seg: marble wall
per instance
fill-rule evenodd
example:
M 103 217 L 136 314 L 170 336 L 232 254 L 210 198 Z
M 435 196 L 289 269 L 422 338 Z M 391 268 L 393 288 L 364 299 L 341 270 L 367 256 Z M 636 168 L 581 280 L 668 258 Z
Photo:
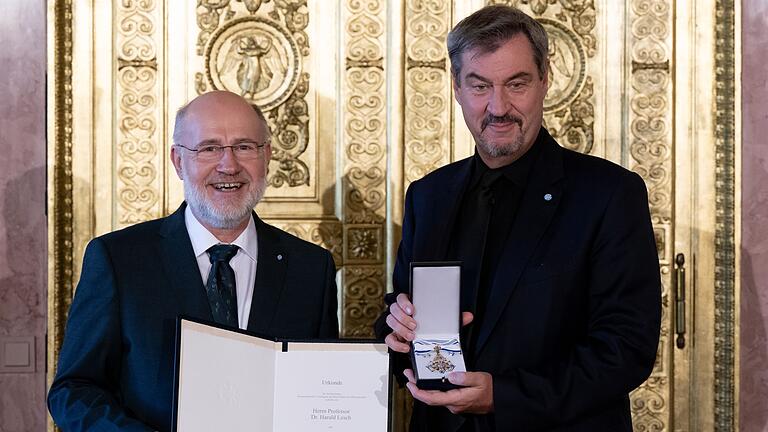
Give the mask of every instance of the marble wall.
M 741 430 L 745 432 L 768 432 L 768 194 L 768 93 L 768 65 L 765 61 L 768 53 L 768 1 L 762 0 L 742 0 L 743 33 L 742 42 L 743 55 L 742 76 L 743 139 L 742 152 L 742 230 L 741 261 L 742 265 L 741 318 L 740 328 L 741 332 L 740 419 Z
M 9 372 L 5 369 L 0 370 L 0 432 L 44 431 L 46 423 L 45 391 L 46 273 L 47 260 L 46 241 L 46 122 L 45 106 L 46 52 L 46 0 L 1 0 L 0 13 L 0 112 L 0 348 L 10 340 L 1 354 L 19 354 L 18 349 L 24 346 L 25 340 L 32 340 L 34 349 L 26 352 L 32 357 L 29 367 L 21 367 Z M 17 356 L 10 362 L 17 367 L 22 359 Z

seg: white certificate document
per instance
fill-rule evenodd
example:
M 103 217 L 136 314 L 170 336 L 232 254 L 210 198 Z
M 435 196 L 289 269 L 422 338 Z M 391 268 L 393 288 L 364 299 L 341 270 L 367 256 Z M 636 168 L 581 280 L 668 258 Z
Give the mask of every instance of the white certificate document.
M 182 318 L 180 324 L 177 356 L 175 422 L 175 430 L 187 432 L 219 430 L 236 431 L 274 431 L 283 432 L 306 431 L 345 431 L 386 432 L 388 427 L 389 360 L 386 345 L 379 343 L 362 343 L 350 341 L 330 342 L 275 342 L 239 332 L 220 328 Z

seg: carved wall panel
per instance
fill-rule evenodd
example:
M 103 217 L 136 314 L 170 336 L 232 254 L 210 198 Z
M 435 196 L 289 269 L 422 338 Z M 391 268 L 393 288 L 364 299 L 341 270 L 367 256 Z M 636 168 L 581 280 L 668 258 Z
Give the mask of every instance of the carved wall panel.
M 345 0 L 341 12 L 341 22 L 344 27 L 342 55 L 341 99 L 344 109 L 339 113 L 344 155 L 342 189 L 344 233 L 343 244 L 345 266 L 343 271 L 342 334 L 348 337 L 372 337 L 371 323 L 382 309 L 382 299 L 386 289 L 383 232 L 386 213 L 386 109 L 387 97 L 386 74 L 386 53 L 387 9 L 385 1 L 374 0 L 363 2 L 356 0 Z
M 198 94 L 213 90 L 228 90 L 239 94 L 264 111 L 273 134 L 272 141 L 273 154 L 268 179 L 268 197 L 293 198 L 312 198 L 316 197 L 318 172 L 315 155 L 317 144 L 310 139 L 310 75 L 306 66 L 310 55 L 310 45 L 306 30 L 309 23 L 309 12 L 306 1 L 219 1 L 201 0 L 196 8 L 199 32 L 195 51 L 201 58 L 204 70 L 195 74 L 196 90 Z
M 630 21 L 631 41 L 628 50 L 631 63 L 630 78 L 627 88 L 630 107 L 629 114 L 630 133 L 629 152 L 629 167 L 642 176 L 647 186 L 652 219 L 655 231 L 663 234 L 657 236 L 662 279 L 662 328 L 657 360 L 650 379 L 632 394 L 633 422 L 637 430 L 669 430 L 671 413 L 670 392 L 671 371 L 670 300 L 671 270 L 672 261 L 665 247 L 670 242 L 672 229 L 673 186 L 672 181 L 672 91 L 671 60 L 673 17 L 669 1 L 658 0 L 654 1 L 632 1 L 630 7 Z
M 405 153 L 404 164 L 405 179 L 404 189 L 413 181 L 417 180 L 437 168 L 451 162 L 451 107 L 452 99 L 450 65 L 445 47 L 445 42 L 448 32 L 452 26 L 452 12 L 449 2 L 439 0 L 425 1 L 410 0 L 405 3 L 405 70 L 404 149 Z
M 163 72 L 158 62 L 158 57 L 162 58 L 162 33 L 158 31 L 163 25 L 162 3 L 151 1 L 125 1 L 117 3 L 115 10 L 116 28 L 114 45 L 117 56 L 116 89 L 114 111 L 117 117 L 116 134 L 117 226 L 122 227 L 162 216 L 161 192 L 163 183 L 162 172 L 163 160 L 166 156 L 162 146 L 163 126 L 162 107 L 163 89 L 161 77 Z

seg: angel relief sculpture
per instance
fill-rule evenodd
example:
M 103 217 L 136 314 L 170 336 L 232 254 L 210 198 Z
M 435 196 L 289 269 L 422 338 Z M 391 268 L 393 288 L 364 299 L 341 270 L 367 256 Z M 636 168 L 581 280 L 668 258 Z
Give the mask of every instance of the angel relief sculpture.
M 287 61 L 273 42 L 272 38 L 266 35 L 253 32 L 237 36 L 233 39 L 230 47 L 225 56 L 223 65 L 219 71 L 220 76 L 225 76 L 234 72 L 242 96 L 251 99 L 258 99 L 257 95 L 263 92 L 270 93 L 275 91 L 282 81 L 288 69 Z

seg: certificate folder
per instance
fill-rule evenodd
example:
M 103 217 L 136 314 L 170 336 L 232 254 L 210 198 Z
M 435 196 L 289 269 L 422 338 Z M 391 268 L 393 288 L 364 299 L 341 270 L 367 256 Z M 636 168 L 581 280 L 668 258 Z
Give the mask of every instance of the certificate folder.
M 173 430 L 184 432 L 209 431 L 273 431 L 282 432 L 305 431 L 349 431 L 384 432 L 388 430 L 390 375 L 389 358 L 385 344 L 355 340 L 329 341 L 304 341 L 269 338 L 180 316 L 177 323 L 177 335 Z

